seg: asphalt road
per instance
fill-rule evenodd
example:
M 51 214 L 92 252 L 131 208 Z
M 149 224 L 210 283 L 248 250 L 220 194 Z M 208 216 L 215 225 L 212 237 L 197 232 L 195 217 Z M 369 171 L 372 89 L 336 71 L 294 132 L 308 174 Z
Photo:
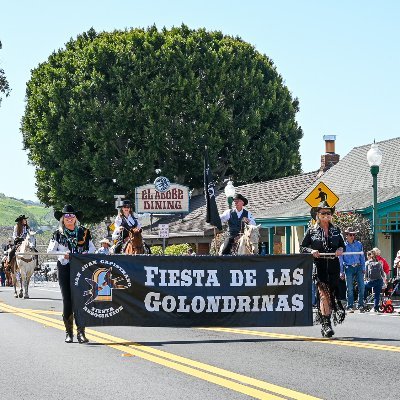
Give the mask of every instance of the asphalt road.
M 389 399 L 398 397 L 400 386 L 399 370 L 400 358 L 400 314 L 355 313 L 348 315 L 344 324 L 335 328 L 336 334 L 333 340 L 320 338 L 320 327 L 213 329 L 117 327 L 86 329 L 90 344 L 64 344 L 64 330 L 61 320 L 61 297 L 57 284 L 49 284 L 30 288 L 31 299 L 14 299 L 12 289 L 0 287 L 0 400 L 15 399 L 174 399 L 283 399 Z

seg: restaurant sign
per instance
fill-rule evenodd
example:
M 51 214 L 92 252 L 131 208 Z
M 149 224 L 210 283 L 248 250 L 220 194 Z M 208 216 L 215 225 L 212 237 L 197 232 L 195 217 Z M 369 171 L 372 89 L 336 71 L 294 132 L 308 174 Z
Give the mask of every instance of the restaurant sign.
M 135 204 L 137 213 L 151 213 L 155 214 L 170 213 L 189 213 L 189 188 L 182 185 L 170 183 L 166 177 L 158 177 L 153 184 L 149 184 L 138 187 L 135 190 Z

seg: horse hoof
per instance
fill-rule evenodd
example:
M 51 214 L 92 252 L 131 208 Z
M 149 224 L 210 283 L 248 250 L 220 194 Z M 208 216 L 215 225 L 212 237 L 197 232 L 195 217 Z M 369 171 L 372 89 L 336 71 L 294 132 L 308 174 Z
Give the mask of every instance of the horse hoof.
M 24 298 L 25 299 L 29 299 L 29 295 L 25 295 Z
M 23 294 L 21 293 L 17 296 L 20 298 L 24 297 L 23 296 Z
M 13 297 L 18 298 L 18 295 L 16 294 L 13 295 L 15 296 Z

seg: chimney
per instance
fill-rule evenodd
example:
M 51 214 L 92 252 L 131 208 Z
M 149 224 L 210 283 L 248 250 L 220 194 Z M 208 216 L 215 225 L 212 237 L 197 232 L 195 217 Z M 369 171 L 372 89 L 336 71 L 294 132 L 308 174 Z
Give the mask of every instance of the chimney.
M 339 155 L 335 153 L 335 145 L 336 135 L 324 135 L 323 138 L 325 141 L 325 154 L 321 156 L 321 163 L 320 170 L 318 176 L 320 176 L 324 173 L 330 168 L 339 162 L 340 157 Z

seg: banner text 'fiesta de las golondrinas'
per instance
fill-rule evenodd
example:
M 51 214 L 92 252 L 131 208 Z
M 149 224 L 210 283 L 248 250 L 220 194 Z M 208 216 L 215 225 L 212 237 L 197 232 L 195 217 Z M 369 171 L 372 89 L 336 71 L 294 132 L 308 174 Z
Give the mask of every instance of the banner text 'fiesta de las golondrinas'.
M 136 326 L 173 326 L 177 327 L 206 326 L 302 326 L 312 325 L 311 286 L 312 256 L 304 254 L 267 256 L 239 256 L 235 257 L 201 256 L 135 256 L 86 254 L 71 256 L 71 284 L 75 315 L 80 325 L 85 326 L 127 325 Z

